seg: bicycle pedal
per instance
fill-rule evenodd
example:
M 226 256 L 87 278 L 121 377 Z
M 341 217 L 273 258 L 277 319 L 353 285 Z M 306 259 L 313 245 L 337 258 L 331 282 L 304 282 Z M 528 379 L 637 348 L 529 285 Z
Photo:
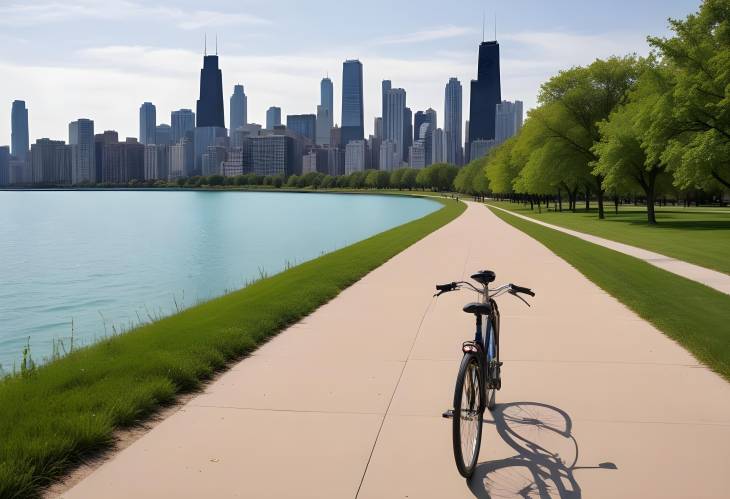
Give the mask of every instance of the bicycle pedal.
M 444 418 L 449 419 L 453 419 L 454 413 L 455 412 L 451 409 L 446 411 L 442 414 L 443 419 Z

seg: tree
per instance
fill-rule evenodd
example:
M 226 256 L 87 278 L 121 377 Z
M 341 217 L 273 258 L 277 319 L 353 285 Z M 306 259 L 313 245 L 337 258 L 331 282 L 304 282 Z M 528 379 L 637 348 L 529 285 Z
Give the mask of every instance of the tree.
M 207 179 L 207 184 L 211 186 L 218 186 L 223 185 L 225 180 L 223 176 L 221 175 L 216 174 L 209 176 Z
M 376 170 L 372 170 L 367 173 L 365 180 L 365 186 L 369 188 L 377 188 L 378 182 L 378 171 Z
M 429 167 L 422 168 L 424 169 L 419 169 L 416 175 L 416 185 L 423 189 L 431 188 L 433 184 L 433 180 L 432 171 Z
M 510 194 L 514 192 L 513 183 L 524 164 L 516 161 L 516 157 L 513 158 L 513 150 L 522 133 L 517 136 L 510 138 L 498 147 L 492 150 L 484 160 L 486 163 L 486 176 L 489 186 L 493 192 L 501 194 Z
M 403 167 L 399 169 L 392 171 L 390 175 L 389 183 L 390 187 L 395 188 L 402 189 L 401 183 L 404 171 Z
M 656 224 L 655 208 L 657 184 L 665 170 L 665 165 L 661 159 L 661 155 L 648 155 L 646 151 L 647 120 L 653 116 L 653 110 L 660 102 L 664 79 L 658 69 L 651 69 L 644 74 L 636 88 L 631 94 L 629 101 L 615 110 L 606 121 L 599 124 L 601 139 L 592 149 L 599 157 L 593 172 L 603 178 L 603 188 L 618 191 L 627 189 L 627 184 L 633 183 L 641 188 L 646 198 L 648 224 Z
M 664 60 L 673 69 L 674 81 L 669 91 L 664 93 L 660 105 L 656 108 L 652 125 L 649 131 L 650 139 L 658 137 L 657 144 L 650 143 L 649 155 L 660 156 L 674 174 L 675 182 L 679 187 L 686 188 L 692 186 L 707 187 L 712 180 L 730 189 L 730 2 L 726 0 L 705 0 L 697 13 L 689 15 L 685 20 L 668 20 L 675 36 L 668 38 L 649 37 L 650 44 L 658 49 Z M 667 148 L 661 149 L 666 130 L 672 131 Z
M 604 218 L 603 196 L 604 192 L 602 174 L 592 174 L 594 164 L 598 159 L 593 150 L 593 145 L 600 140 L 599 123 L 607 118 L 616 107 L 626 102 L 629 91 L 633 88 L 644 65 L 644 61 L 634 56 L 612 57 L 606 60 L 597 60 L 587 67 L 577 67 L 561 72 L 542 85 L 538 100 L 541 108 L 530 115 L 540 129 L 546 141 L 557 141 L 571 148 L 582 157 L 582 164 L 585 172 L 592 177 L 592 188 L 597 193 L 599 218 Z M 556 164 L 560 157 L 555 157 Z
M 431 186 L 439 191 L 449 191 L 453 189 L 454 181 L 457 175 L 459 169 L 455 166 L 444 163 L 432 164 L 428 167 L 431 171 L 431 180 L 432 184 Z
M 419 170 L 412 168 L 404 168 L 404 169 L 401 179 L 401 188 L 411 190 L 417 185 L 416 180 Z

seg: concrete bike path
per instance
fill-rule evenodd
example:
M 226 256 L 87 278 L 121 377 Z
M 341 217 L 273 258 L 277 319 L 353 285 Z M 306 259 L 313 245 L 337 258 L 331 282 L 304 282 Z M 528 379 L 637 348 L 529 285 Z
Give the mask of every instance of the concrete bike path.
M 688 353 L 590 282 L 540 244 L 498 219 L 485 206 L 471 203 L 466 213 L 378 268 L 297 325 L 291 327 L 237 365 L 175 413 L 63 495 L 68 498 L 236 497 L 279 498 L 638 497 L 726 497 L 730 452 L 730 384 L 697 363 Z M 499 279 L 533 287 L 538 294 L 530 310 L 508 295 L 501 301 L 502 327 L 503 386 L 494 415 L 486 414 L 480 464 L 473 479 L 467 483 L 456 472 L 451 447 L 451 422 L 440 417 L 450 405 L 462 341 L 472 337 L 472 319 L 461 311 L 462 304 L 473 299 L 470 293 L 452 293 L 432 300 L 433 284 L 466 278 L 473 270 L 486 267 L 495 270 Z
M 686 278 L 700 283 L 726 294 L 730 294 L 730 275 L 644 249 L 607 239 L 551 224 L 499 207 L 490 205 L 493 209 L 497 209 L 517 217 L 573 236 L 592 243 L 635 257 L 655 266 Z

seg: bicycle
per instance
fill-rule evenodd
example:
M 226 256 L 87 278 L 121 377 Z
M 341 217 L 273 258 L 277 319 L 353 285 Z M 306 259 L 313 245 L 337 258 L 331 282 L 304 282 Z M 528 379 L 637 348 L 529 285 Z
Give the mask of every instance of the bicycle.
M 465 342 L 462 346 L 463 356 L 456 380 L 453 409 L 445 412 L 443 417 L 453 419 L 452 433 L 454 456 L 459 473 L 466 478 L 471 477 L 476 466 L 481 443 L 483 418 L 484 409 L 493 410 L 496 404 L 496 392 L 501 389 L 501 368 L 503 364 L 500 360 L 499 345 L 500 318 L 496 298 L 505 293 L 515 296 L 529 306 L 528 302 L 518 294 L 524 294 L 534 297 L 535 293 L 529 288 L 509 284 L 490 290 L 489 285 L 496 280 L 496 274 L 492 271 L 484 270 L 472 275 L 471 279 L 481 284 L 481 289 L 466 281 L 462 281 L 436 286 L 437 292 L 434 296 L 468 287 L 480 294 L 480 301 L 466 304 L 463 308 L 464 312 L 474 314 L 476 319 L 476 331 L 474 340 Z

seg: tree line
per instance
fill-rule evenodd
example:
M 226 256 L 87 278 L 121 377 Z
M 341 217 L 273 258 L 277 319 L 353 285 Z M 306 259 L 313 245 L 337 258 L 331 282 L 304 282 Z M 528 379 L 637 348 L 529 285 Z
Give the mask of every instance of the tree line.
M 537 107 L 530 111 L 523 127 L 517 135 L 491 151 L 487 157 L 468 164 L 458 175 L 454 187 L 461 192 L 477 195 L 488 192 L 500 196 L 540 203 L 553 201 L 561 210 L 565 199 L 568 209 L 575 210 L 580 197 L 597 200 L 599 218 L 605 218 L 605 199 L 612 198 L 617 206 L 620 199 L 641 197 L 646 202 L 648 223 L 656 223 L 654 207 L 659 195 L 687 199 L 691 192 L 701 191 L 707 195 L 722 195 L 730 186 L 730 0 L 705 0 L 697 12 L 682 20 L 668 20 L 674 35 L 666 38 L 648 37 L 652 52 L 646 57 L 631 55 L 598 60 L 587 66 L 575 67 L 562 71 L 541 86 Z

